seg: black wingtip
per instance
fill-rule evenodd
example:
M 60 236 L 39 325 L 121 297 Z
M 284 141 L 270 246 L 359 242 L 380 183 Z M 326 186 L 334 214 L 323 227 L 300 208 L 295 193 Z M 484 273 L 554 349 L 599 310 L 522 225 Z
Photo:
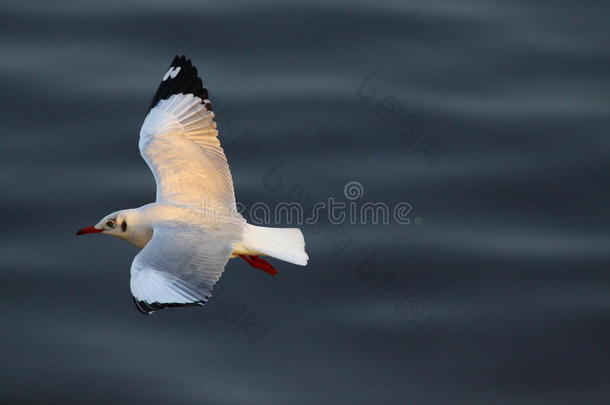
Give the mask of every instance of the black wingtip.
M 203 85 L 202 81 L 199 77 L 197 68 L 193 66 L 191 60 L 184 55 L 180 56 L 176 55 L 163 77 L 159 86 L 149 106 L 149 110 L 155 107 L 161 100 L 170 98 L 173 94 L 191 94 L 200 98 L 208 111 L 211 111 L 211 104 L 208 99 L 209 97 L 207 89 Z
M 193 302 L 189 303 L 161 303 L 155 302 L 150 304 L 143 301 L 139 301 L 134 296 L 133 300 L 135 305 L 139 312 L 145 315 L 151 315 L 155 312 L 167 308 L 181 307 L 196 306 L 204 306 L 208 299 Z

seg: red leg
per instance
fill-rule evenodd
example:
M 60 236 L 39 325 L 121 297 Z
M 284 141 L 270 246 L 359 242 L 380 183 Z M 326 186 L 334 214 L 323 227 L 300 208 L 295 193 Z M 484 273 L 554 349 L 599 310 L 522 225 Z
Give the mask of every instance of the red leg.
M 238 255 L 243 259 L 249 264 L 253 267 L 261 270 L 273 276 L 279 273 L 270 263 L 256 256 Z

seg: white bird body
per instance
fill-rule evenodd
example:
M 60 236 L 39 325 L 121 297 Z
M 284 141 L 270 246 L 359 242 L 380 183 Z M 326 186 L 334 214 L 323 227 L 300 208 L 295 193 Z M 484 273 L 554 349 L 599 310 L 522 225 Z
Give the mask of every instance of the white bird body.
M 287 229 L 270 228 L 251 225 L 237 212 L 231 175 L 228 164 L 220 143 L 208 94 L 190 61 L 181 56 L 175 58 L 157 90 L 141 129 L 139 145 L 141 154 L 153 173 L 157 184 L 157 201 L 138 208 L 123 210 L 107 215 L 96 226 L 81 229 L 77 234 L 102 232 L 119 238 L 142 249 L 132 263 L 130 284 L 135 303 L 139 310 L 147 314 L 166 307 L 186 305 L 203 305 L 211 295 L 213 286 L 219 279 L 229 258 L 240 256 L 253 266 L 274 275 L 278 271 L 257 256 L 266 255 L 299 265 L 306 265 L 308 258 L 304 248 L 305 244 L 301 231 L 295 228 Z

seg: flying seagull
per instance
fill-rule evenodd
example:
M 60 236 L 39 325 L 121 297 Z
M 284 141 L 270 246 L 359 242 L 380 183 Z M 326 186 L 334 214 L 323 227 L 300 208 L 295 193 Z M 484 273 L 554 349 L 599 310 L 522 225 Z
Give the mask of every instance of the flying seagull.
M 220 142 L 210 100 L 196 69 L 185 56 L 176 56 L 164 76 L 153 98 L 140 131 L 139 148 L 142 156 L 150 168 L 156 181 L 156 201 L 138 208 L 121 210 L 107 215 L 94 226 L 81 229 L 75 234 L 103 233 L 119 238 L 142 249 L 132 261 L 130 287 L 137 308 L 146 315 L 167 307 L 204 305 L 211 296 L 214 284 L 219 280 L 229 259 L 240 256 L 252 266 L 275 276 L 277 270 L 260 256 L 265 255 L 305 267 L 308 261 L 303 234 L 297 228 L 271 228 L 251 225 L 237 212 L 231 173 Z

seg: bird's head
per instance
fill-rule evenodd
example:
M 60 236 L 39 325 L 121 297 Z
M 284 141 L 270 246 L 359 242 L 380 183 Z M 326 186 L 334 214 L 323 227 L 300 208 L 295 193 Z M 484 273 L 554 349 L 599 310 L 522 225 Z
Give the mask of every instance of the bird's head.
M 95 226 L 86 227 L 77 231 L 76 235 L 80 235 L 96 233 L 102 233 L 121 238 L 125 238 L 127 236 L 128 226 L 128 215 L 127 211 L 119 211 L 108 215 L 101 219 Z

